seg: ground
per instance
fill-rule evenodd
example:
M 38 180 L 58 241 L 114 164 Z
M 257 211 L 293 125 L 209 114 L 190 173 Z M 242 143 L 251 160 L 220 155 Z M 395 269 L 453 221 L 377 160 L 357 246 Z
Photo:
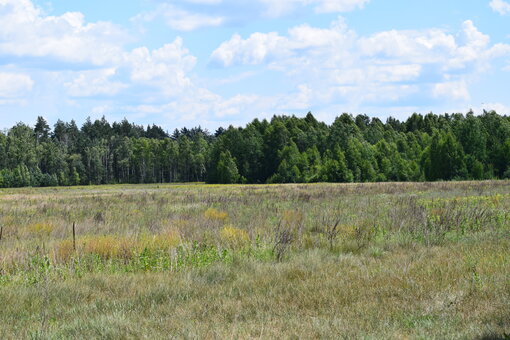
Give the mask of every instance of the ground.
M 487 181 L 483 182 L 213 186 L 200 184 L 178 185 L 127 185 L 63 188 L 5 189 L 0 192 L 0 302 L 0 339 L 134 338 L 268 338 L 507 339 L 510 335 L 510 181 Z

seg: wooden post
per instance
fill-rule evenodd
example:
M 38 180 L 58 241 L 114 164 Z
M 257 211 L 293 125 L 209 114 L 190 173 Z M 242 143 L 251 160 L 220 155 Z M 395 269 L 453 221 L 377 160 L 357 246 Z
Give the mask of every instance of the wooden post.
M 75 226 L 75 222 L 73 222 L 72 232 L 73 234 L 73 250 L 76 251 L 76 239 Z
M 3 230 L 3 226 L 0 226 L 0 242 L 2 240 Z

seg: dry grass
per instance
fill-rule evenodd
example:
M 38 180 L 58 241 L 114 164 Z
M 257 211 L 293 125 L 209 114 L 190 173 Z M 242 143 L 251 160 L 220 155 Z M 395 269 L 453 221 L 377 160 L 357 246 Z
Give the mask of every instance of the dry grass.
M 238 186 L 181 185 L 114 186 L 81 188 L 0 190 L 0 222 L 4 227 L 0 248 L 0 338 L 66 338 L 371 338 L 504 339 L 510 332 L 510 182 L 489 182 L 282 185 Z M 278 262 L 275 246 L 284 234 L 290 237 Z M 77 223 L 76 251 L 73 246 L 71 225 Z

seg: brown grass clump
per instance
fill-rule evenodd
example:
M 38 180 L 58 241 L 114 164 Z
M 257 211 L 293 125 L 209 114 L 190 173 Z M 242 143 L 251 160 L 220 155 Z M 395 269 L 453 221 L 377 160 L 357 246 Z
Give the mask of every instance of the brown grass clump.
M 137 247 L 140 251 L 144 249 L 155 250 L 168 250 L 177 247 L 182 241 L 181 237 L 178 231 L 174 230 L 167 230 L 160 234 L 154 235 L 143 235 L 137 243 Z
M 229 216 L 227 212 L 216 210 L 218 209 L 212 208 L 210 208 L 206 210 L 204 214 L 205 217 L 210 220 L 223 221 L 227 220 Z
M 136 242 L 132 238 L 122 237 L 117 237 L 110 235 L 104 235 L 102 236 L 88 237 L 81 241 L 82 249 L 85 254 L 94 254 L 99 256 L 104 259 L 117 258 L 123 258 L 128 259 L 132 257 L 136 249 Z
M 64 240 L 59 242 L 58 242 L 53 251 L 53 256 L 57 262 L 67 262 L 71 259 L 75 252 L 74 250 L 73 241 L 71 240 Z
M 28 225 L 27 229 L 32 235 L 39 236 L 48 236 L 52 233 L 55 228 L 53 224 L 47 223 L 34 223 L 36 224 Z
M 350 239 L 355 237 L 356 235 L 356 227 L 352 225 L 342 224 L 338 226 L 339 234 L 340 238 L 345 239 Z
M 140 253 L 146 249 L 150 251 L 164 251 L 175 248 L 182 242 L 180 235 L 176 230 L 169 230 L 156 235 L 143 234 L 137 238 L 133 237 L 115 237 L 110 235 L 96 236 L 90 236 L 86 237 L 80 241 L 80 252 L 84 254 L 93 254 L 97 255 L 103 259 L 111 259 L 115 258 L 127 260 L 132 259 L 135 255 Z M 64 241 L 57 249 L 57 254 L 63 253 L 62 256 L 64 257 L 69 245 Z
M 239 249 L 245 247 L 250 243 L 250 239 L 248 233 L 244 230 L 235 227 L 231 225 L 226 225 L 220 232 L 220 237 L 223 243 L 230 247 L 234 249 Z

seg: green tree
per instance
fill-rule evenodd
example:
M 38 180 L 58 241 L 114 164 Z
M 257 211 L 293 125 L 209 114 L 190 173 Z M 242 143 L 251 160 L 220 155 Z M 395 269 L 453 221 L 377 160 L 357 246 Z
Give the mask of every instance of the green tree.
M 216 170 L 218 178 L 218 183 L 225 184 L 237 183 L 239 179 L 239 175 L 235 160 L 231 155 L 229 151 L 225 151 L 220 153 L 219 160 L 217 164 L 217 170 Z
M 444 133 L 435 133 L 432 139 L 430 146 L 427 150 L 425 156 L 425 175 L 428 180 L 449 180 L 457 178 L 465 178 L 467 174 L 467 171 L 465 163 L 465 156 L 462 147 L 451 131 Z
M 352 172 L 347 166 L 347 162 L 345 156 L 345 154 L 341 151 L 339 146 L 336 146 L 333 152 L 327 152 L 324 158 L 320 173 L 321 173 L 320 177 L 322 181 L 333 182 L 352 182 L 354 178 Z
M 39 116 L 37 120 L 36 124 L 34 128 L 34 132 L 36 140 L 36 143 L 45 142 L 49 139 L 50 132 L 50 128 L 47 122 L 43 117 Z

